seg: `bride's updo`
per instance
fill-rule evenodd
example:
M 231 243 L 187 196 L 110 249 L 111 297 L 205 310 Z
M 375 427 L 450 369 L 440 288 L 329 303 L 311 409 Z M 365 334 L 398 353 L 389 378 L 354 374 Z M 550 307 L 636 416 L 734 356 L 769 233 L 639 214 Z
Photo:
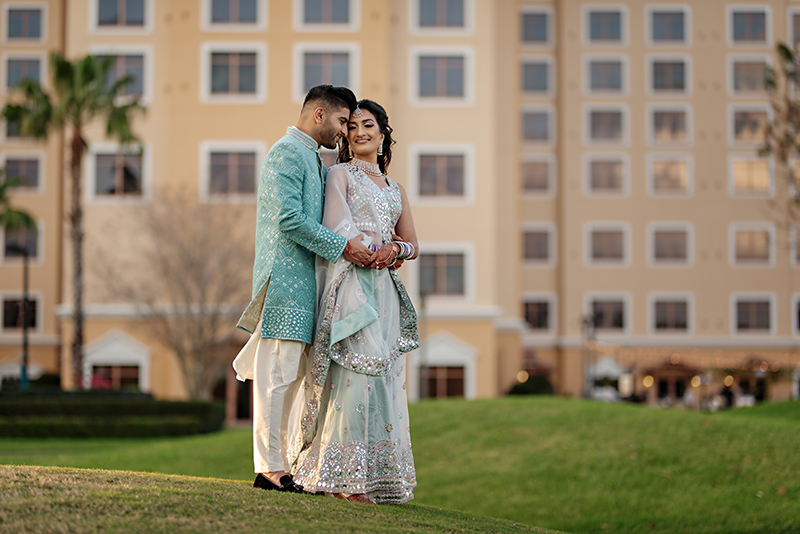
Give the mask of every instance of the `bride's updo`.
M 393 130 L 389 123 L 388 116 L 384 108 L 379 104 L 371 100 L 363 99 L 357 103 L 357 109 L 370 112 L 375 118 L 379 127 L 380 131 L 384 136 L 382 147 L 382 154 L 378 156 L 378 164 L 382 173 L 386 174 L 386 170 L 390 164 L 392 153 L 392 146 L 395 142 L 391 135 Z M 349 162 L 353 157 L 350 153 L 349 144 L 346 138 L 341 139 L 338 162 Z

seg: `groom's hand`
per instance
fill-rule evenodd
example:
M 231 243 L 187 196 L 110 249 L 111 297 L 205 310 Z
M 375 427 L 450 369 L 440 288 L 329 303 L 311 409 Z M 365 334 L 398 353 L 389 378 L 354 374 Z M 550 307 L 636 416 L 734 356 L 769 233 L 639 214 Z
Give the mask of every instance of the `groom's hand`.
M 372 251 L 362 243 L 362 236 L 360 235 L 349 241 L 342 255 L 348 261 L 358 266 L 364 267 L 368 262 L 372 255 Z

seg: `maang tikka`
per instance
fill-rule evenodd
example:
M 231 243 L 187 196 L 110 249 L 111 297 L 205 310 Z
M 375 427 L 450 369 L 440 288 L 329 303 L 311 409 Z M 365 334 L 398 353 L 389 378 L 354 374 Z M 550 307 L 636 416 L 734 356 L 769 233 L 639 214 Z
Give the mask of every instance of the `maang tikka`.
M 362 117 L 363 113 L 358 104 L 357 105 L 355 109 L 352 113 L 352 116 L 356 118 Z

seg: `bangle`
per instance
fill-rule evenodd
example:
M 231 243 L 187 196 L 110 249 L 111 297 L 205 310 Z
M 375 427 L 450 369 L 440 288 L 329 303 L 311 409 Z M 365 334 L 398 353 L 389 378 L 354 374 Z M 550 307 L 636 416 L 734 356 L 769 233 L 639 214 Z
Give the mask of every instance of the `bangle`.
M 348 254 L 352 255 L 353 253 L 351 246 L 349 242 L 349 240 L 347 243 L 346 250 Z

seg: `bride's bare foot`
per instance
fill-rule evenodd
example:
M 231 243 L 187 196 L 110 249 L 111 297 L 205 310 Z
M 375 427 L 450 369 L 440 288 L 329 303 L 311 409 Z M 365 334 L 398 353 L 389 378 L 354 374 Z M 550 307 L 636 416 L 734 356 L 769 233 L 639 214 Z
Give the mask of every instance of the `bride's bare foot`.
M 347 497 L 348 501 L 358 502 L 364 504 L 376 504 L 365 494 L 354 494 Z

